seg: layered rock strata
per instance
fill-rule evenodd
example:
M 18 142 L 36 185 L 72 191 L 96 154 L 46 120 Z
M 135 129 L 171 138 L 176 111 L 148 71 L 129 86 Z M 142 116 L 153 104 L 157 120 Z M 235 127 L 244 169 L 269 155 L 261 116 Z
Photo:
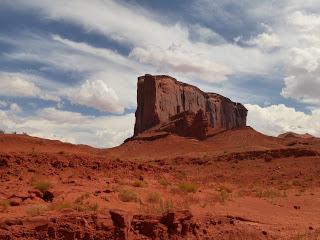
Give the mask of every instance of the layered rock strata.
M 137 101 L 136 120 L 134 132 L 135 136 L 147 130 L 157 128 L 180 135 L 200 138 L 204 138 L 206 134 L 207 128 L 222 129 L 232 129 L 246 126 L 247 109 L 242 104 L 233 102 L 227 98 L 215 93 L 206 93 L 194 86 L 180 82 L 170 76 L 160 75 L 155 76 L 147 74 L 138 78 Z

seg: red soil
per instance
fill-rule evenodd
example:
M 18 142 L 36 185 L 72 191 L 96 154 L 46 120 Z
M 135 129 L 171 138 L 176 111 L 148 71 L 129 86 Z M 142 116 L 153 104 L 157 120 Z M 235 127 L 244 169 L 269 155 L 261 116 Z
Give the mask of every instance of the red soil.
M 0 135 L 0 239 L 193 239 L 320 239 L 320 155 L 320 139 L 292 137 L 278 138 L 266 136 L 247 127 L 242 129 L 219 132 L 210 132 L 211 137 L 202 141 L 165 134 L 157 136 L 141 136 L 140 140 L 131 141 L 111 149 L 97 149 L 81 145 L 75 145 L 21 135 Z

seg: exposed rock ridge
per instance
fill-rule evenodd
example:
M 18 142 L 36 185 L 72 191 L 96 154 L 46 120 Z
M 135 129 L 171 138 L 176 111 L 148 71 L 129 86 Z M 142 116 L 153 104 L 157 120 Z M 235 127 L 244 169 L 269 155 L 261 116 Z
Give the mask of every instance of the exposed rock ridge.
M 200 135 L 194 137 L 203 138 L 203 133 L 199 134 L 192 131 L 192 126 L 200 127 L 200 132 L 206 131 L 206 127 L 218 129 L 231 129 L 246 126 L 247 109 L 242 104 L 233 102 L 230 99 L 215 93 L 206 93 L 194 86 L 184 83 L 178 81 L 174 78 L 164 75 L 160 75 L 154 76 L 147 74 L 138 78 L 137 100 L 138 104 L 136 115 L 136 120 L 134 134 L 135 136 L 156 126 L 169 125 L 170 132 L 174 132 L 180 135 Z M 179 128 L 173 128 L 172 121 L 178 119 L 180 118 L 180 123 L 175 125 Z M 183 134 L 183 129 L 187 129 L 187 133 Z M 186 126 L 181 126 L 182 123 L 186 123 Z M 199 117 L 195 118 L 196 114 Z

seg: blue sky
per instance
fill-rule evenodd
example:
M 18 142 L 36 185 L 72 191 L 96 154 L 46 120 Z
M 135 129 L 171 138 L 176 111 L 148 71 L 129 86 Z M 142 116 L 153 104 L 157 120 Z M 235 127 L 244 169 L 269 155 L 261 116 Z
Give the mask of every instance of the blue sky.
M 179 80 L 196 85 L 205 91 L 217 92 L 244 104 L 249 109 L 248 124 L 269 135 L 276 135 L 285 131 L 308 132 L 320 137 L 320 74 L 320 3 L 314 0 L 285 0 L 281 1 L 265 0 L 192 0 L 188 1 L 108 0 L 31 0 L 0 0 L 0 130 L 26 132 L 31 135 L 102 147 L 116 146 L 132 134 L 136 104 L 136 85 L 137 77 L 146 73 L 171 75 Z

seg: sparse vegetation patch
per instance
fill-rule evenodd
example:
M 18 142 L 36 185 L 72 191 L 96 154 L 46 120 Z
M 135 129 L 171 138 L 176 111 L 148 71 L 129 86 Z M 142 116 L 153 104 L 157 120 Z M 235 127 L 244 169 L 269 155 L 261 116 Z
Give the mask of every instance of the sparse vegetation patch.
M 196 193 L 198 189 L 198 186 L 196 184 L 188 182 L 184 182 L 186 183 L 182 183 L 178 185 L 178 189 L 182 191 L 182 192 L 191 193 Z
M 124 202 L 138 202 L 139 198 L 139 197 L 137 193 L 133 191 L 128 189 L 125 189 L 121 191 L 118 195 L 119 199 Z

